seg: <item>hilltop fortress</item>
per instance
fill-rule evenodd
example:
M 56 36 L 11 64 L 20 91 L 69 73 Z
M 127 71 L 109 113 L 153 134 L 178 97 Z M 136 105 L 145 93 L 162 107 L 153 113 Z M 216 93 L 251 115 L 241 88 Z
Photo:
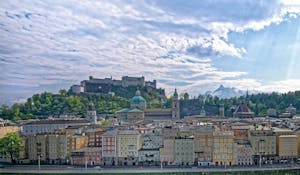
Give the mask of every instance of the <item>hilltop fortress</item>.
M 92 76 L 91 77 L 90 75 L 89 80 L 85 80 L 81 81 L 80 85 L 75 85 L 71 86 L 71 92 L 76 94 L 85 92 L 86 93 L 108 93 L 112 92 L 112 90 L 113 86 L 126 88 L 131 86 L 136 87 L 145 87 L 153 89 L 156 89 L 156 80 L 150 81 L 145 81 L 145 80 L 144 76 L 140 77 L 135 77 L 123 76 L 121 80 L 117 80 L 110 78 L 99 79 Z

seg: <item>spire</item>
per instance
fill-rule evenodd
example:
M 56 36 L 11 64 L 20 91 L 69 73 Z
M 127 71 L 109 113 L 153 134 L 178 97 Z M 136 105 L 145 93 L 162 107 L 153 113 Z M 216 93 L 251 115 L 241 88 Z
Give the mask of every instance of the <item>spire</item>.
M 174 97 L 178 97 L 177 89 L 175 88 L 174 94 L 173 95 Z
M 135 94 L 135 96 L 141 96 L 141 93 L 138 87 L 137 90 Z
M 88 110 L 91 111 L 95 111 L 96 110 L 93 102 L 89 102 L 88 106 Z
M 249 92 L 247 88 L 246 95 L 246 99 L 248 102 L 249 96 Z
M 200 111 L 200 115 L 204 117 L 205 115 L 206 117 L 206 112 L 204 107 L 203 105 Z

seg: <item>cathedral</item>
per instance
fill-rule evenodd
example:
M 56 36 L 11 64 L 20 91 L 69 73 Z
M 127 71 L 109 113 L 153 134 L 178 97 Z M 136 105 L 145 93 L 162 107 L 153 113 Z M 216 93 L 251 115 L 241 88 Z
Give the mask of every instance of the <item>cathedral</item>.
M 137 90 L 135 95 L 130 101 L 130 108 L 125 108 L 120 110 L 116 112 L 116 115 L 118 119 L 129 122 L 134 122 L 144 120 L 179 120 L 180 118 L 180 109 L 178 95 L 176 88 L 173 95 L 172 108 L 166 109 L 148 109 L 146 108 L 147 104 L 146 100 L 141 96 L 141 91 Z

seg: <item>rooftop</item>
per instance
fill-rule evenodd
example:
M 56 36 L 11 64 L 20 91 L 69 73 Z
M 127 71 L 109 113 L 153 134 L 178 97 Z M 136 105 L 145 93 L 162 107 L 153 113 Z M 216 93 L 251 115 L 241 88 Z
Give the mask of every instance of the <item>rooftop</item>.
M 253 113 L 247 105 L 246 103 L 243 103 L 239 105 L 235 111 L 235 113 Z
M 138 131 L 134 130 L 120 130 L 118 133 L 118 135 L 136 135 L 140 134 Z
M 127 112 L 132 113 L 140 113 L 144 112 L 136 108 L 130 110 Z
M 297 138 L 297 135 L 282 135 L 280 136 L 278 137 L 280 138 Z
M 292 130 L 288 128 L 283 128 L 273 127 L 273 131 L 276 132 L 292 132 Z
M 43 120 L 33 121 L 23 124 L 26 125 L 36 125 L 51 124 L 63 124 L 78 123 L 80 124 L 81 123 L 85 124 L 89 122 L 88 121 L 81 119 L 77 119 L 79 120 Z

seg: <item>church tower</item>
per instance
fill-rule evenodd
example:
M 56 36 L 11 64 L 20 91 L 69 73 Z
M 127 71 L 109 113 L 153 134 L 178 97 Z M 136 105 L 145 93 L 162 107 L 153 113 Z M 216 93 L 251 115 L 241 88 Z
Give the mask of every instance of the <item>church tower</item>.
M 224 105 L 222 102 L 219 106 L 219 116 L 222 118 L 226 117 L 225 116 L 225 112 Z
M 177 89 L 176 88 L 173 95 L 172 108 L 172 119 L 177 120 L 181 119 L 180 118 L 180 108 L 179 104 L 180 105 L 178 97 Z
M 93 124 L 96 124 L 97 122 L 97 116 L 95 107 L 93 103 L 94 102 L 90 102 L 88 105 L 87 112 L 87 120 Z
M 206 112 L 204 107 L 203 105 L 200 111 L 200 116 L 205 117 L 206 117 Z

